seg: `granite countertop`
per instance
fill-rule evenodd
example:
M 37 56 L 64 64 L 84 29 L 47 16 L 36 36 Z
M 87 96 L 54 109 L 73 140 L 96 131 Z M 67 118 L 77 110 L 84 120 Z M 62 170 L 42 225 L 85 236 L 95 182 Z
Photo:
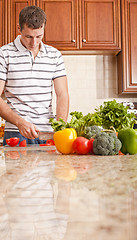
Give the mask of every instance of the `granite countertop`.
M 39 147 L 34 145 L 26 148 L 20 148 L 0 147 L 0 240 L 42 240 L 46 239 L 55 240 L 90 240 L 94 239 L 99 240 L 137 240 L 137 155 L 115 156 L 71 155 L 62 155 L 56 152 L 55 147 Z

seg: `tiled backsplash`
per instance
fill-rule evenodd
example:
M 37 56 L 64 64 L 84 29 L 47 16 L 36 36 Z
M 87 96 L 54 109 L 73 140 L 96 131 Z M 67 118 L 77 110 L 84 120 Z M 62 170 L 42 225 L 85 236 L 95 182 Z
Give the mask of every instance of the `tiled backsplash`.
M 81 111 L 85 114 L 89 112 L 93 112 L 94 108 L 100 106 L 105 101 L 111 100 L 115 98 L 119 102 L 137 102 L 137 95 L 136 98 L 122 97 L 124 98 L 118 96 L 117 77 L 117 56 L 109 56 L 79 55 L 63 55 L 64 60 L 67 73 L 68 82 L 70 99 L 70 112 L 76 110 Z M 55 113 L 55 95 L 54 93 L 53 103 L 54 109 Z
M 70 107 L 69 112 L 77 110 L 78 111 L 82 111 L 84 115 L 89 112 L 93 112 L 95 108 L 100 106 L 105 101 L 113 100 L 115 98 L 119 102 L 132 102 L 136 103 L 135 109 L 137 109 L 137 92 L 134 98 L 127 95 L 127 97 L 123 96 L 122 97 L 118 95 L 117 76 L 117 58 L 116 56 L 82 55 L 63 55 L 63 57 L 65 64 L 67 74 L 69 90 L 70 100 Z M 56 99 L 54 91 L 53 94 L 53 109 L 55 114 L 56 103 Z

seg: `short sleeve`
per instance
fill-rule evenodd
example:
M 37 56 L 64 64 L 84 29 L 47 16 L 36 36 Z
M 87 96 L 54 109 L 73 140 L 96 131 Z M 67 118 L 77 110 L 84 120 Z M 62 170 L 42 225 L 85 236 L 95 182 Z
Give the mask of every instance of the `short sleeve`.
M 66 76 L 66 72 L 64 62 L 62 55 L 58 50 L 57 52 L 57 59 L 56 68 L 54 73 L 53 80 L 56 78 L 64 76 Z
M 5 59 L 1 48 L 0 50 L 0 80 L 2 80 L 6 81 L 7 67 Z

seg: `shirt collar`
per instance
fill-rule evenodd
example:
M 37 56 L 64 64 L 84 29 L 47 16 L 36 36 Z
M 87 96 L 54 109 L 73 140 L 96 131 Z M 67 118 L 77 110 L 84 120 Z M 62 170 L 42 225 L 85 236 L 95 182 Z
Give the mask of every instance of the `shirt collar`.
M 43 42 L 41 40 L 41 45 L 40 52 L 45 53 L 46 55 L 47 51 L 47 50 Z
M 47 52 L 47 50 L 44 43 L 41 41 L 41 46 L 37 56 L 41 57 L 41 56 L 46 54 Z
M 16 47 L 19 51 L 23 53 L 28 52 L 28 48 L 27 50 L 22 44 L 20 40 L 21 35 L 18 35 L 14 41 L 14 43 Z
M 25 54 L 25 53 L 29 51 L 28 49 L 23 46 L 20 40 L 21 35 L 18 35 L 14 41 L 14 43 L 17 49 L 21 52 Z M 46 50 L 45 46 L 41 40 L 41 45 L 39 53 L 40 53 L 40 55 L 48 53 L 47 52 L 47 48 Z

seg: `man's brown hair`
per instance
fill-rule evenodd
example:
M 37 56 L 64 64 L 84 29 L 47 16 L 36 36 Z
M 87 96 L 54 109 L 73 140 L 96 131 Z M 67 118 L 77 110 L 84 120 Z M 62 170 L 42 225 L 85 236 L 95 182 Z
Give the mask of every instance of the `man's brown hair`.
M 40 8 L 36 6 L 28 6 L 24 8 L 23 8 L 20 13 L 19 16 L 19 22 L 21 32 L 24 26 L 24 24 L 28 25 L 26 26 L 33 29 L 37 29 L 42 27 L 44 23 L 44 27 L 46 24 L 46 15 L 44 11 Z

